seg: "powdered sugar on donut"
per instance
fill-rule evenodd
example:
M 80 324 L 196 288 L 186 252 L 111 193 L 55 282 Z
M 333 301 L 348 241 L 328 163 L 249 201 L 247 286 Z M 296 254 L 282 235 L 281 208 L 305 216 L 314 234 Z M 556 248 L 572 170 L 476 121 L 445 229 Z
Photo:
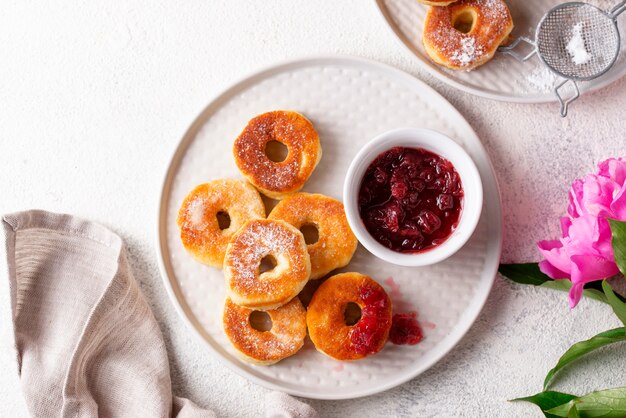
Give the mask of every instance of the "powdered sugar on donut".
M 502 0 L 461 0 L 445 7 L 434 7 L 429 10 L 425 23 L 424 34 L 424 42 L 428 50 L 434 51 L 438 57 L 432 57 L 437 61 L 447 61 L 451 67 L 462 69 L 465 68 L 470 69 L 492 56 L 497 48 L 510 32 L 512 26 L 510 13 L 508 8 Z M 466 13 L 469 9 L 475 17 L 472 28 L 468 33 L 462 32 L 454 27 L 454 21 L 459 14 Z
M 475 61 L 477 57 L 484 54 L 484 48 L 481 46 L 476 44 L 475 38 L 471 37 L 466 37 L 461 40 L 461 46 L 460 50 L 455 50 L 450 58 L 461 66 L 466 66 Z
M 318 135 L 313 126 L 305 117 L 295 112 L 283 111 L 275 111 L 259 115 L 251 120 L 236 140 L 234 146 L 234 154 L 236 163 L 239 169 L 249 181 L 263 192 L 271 197 L 273 192 L 278 195 L 294 192 L 300 189 L 312 173 L 319 159 L 321 150 Z M 280 162 L 271 161 L 267 154 L 265 148 L 270 141 L 278 141 L 287 147 L 288 153 L 285 160 Z
M 310 270 L 308 256 L 302 235 L 293 227 L 283 222 L 266 220 L 257 220 L 246 223 L 233 239 L 227 252 L 224 266 L 230 279 L 230 287 L 236 293 L 246 295 L 258 295 L 262 294 L 269 297 L 276 293 L 281 294 L 290 287 L 307 281 Z M 270 254 L 277 260 L 277 265 L 270 274 L 259 274 L 259 267 L 262 259 Z
M 190 221 L 194 228 L 199 230 L 204 229 L 207 225 L 205 218 L 205 214 L 206 208 L 204 198 L 201 196 L 197 196 L 189 205 L 186 210 L 188 211 Z
M 225 333 L 235 348 L 246 358 L 262 364 L 270 364 L 294 354 L 302 347 L 306 332 L 306 311 L 297 298 L 280 308 L 268 312 L 272 322 L 272 327 L 268 332 L 258 331 L 251 326 L 249 318 L 253 310 L 238 306 L 229 299 L 225 302 L 223 319 Z

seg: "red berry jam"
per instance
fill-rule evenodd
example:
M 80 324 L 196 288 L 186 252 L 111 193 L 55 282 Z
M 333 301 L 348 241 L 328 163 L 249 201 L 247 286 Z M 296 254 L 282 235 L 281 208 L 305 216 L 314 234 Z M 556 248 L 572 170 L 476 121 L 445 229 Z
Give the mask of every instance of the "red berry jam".
M 358 202 L 360 215 L 368 232 L 379 242 L 386 247 L 399 252 L 412 253 L 428 250 L 444 242 L 457 227 L 462 209 L 464 194 L 459 174 L 448 160 L 423 149 L 395 147 L 379 155 L 370 165 L 366 171 L 359 190 Z
M 394 344 L 401 345 L 415 345 L 423 340 L 423 335 L 421 327 L 417 320 L 417 316 L 415 312 L 407 313 L 395 314 L 392 320 L 392 324 L 389 336 L 389 340 Z
M 388 330 L 390 326 L 391 319 L 389 313 L 389 307 L 390 301 L 383 289 L 365 285 L 360 290 L 360 296 L 365 305 L 361 310 L 361 317 L 358 323 L 354 325 L 350 333 L 350 340 L 356 353 L 368 355 L 376 353 L 381 349 Z

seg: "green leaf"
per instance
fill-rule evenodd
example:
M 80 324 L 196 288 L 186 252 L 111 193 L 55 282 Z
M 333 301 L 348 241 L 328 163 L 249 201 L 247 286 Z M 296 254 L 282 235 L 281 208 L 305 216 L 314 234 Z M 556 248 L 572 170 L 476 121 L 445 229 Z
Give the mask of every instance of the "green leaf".
M 575 395 L 552 391 L 545 391 L 529 397 L 527 397 L 514 399 L 513 401 L 524 401 L 532 403 L 538 406 L 543 411 L 551 409 L 567 403 L 576 398 Z M 555 418 L 558 416 L 544 412 L 545 418 Z
M 572 286 L 571 280 L 563 279 L 558 280 L 554 280 L 546 282 L 539 286 L 567 292 L 568 292 Z M 602 291 L 595 289 L 587 289 L 587 288 L 582 291 L 584 296 L 604 303 L 608 303 L 606 295 Z
M 502 275 L 515 282 L 521 284 L 531 285 L 544 287 L 562 291 L 568 292 L 572 285 L 570 281 L 566 279 L 554 280 L 540 271 L 539 267 L 537 263 L 525 263 L 523 264 L 500 264 L 499 271 Z M 595 283 L 588 283 L 584 291 L 582 295 L 601 302 L 608 303 L 606 297 Z
M 609 219 L 609 221 L 612 233 L 612 246 L 614 251 L 615 259 L 616 263 L 622 274 L 622 275 L 626 276 L 626 222 Z
M 523 264 L 500 264 L 499 268 L 499 272 L 504 276 L 517 283 L 539 286 L 548 281 L 554 281 L 550 277 L 541 272 L 537 263 L 527 263 Z
M 595 392 L 579 397 L 575 399 L 575 405 L 580 416 L 587 418 L 624 418 L 626 415 L 626 388 L 615 388 Z M 568 417 L 571 407 L 571 403 L 565 403 L 545 411 L 548 414 L 552 414 L 559 417 Z
M 602 287 L 607 299 L 613 310 L 616 315 L 625 326 L 626 324 L 626 303 L 619 299 L 608 282 L 605 279 L 602 283 Z
M 561 357 L 554 368 L 549 371 L 544 381 L 544 390 L 547 389 L 551 381 L 560 370 L 569 364 L 590 352 L 607 345 L 619 342 L 626 341 L 626 328 L 622 327 L 603 332 L 591 338 L 591 339 L 579 342 L 571 346 Z
M 580 415 L 576 405 L 576 401 L 574 400 L 573 400 L 569 402 L 570 406 L 570 409 L 569 409 L 567 418 L 580 418 Z

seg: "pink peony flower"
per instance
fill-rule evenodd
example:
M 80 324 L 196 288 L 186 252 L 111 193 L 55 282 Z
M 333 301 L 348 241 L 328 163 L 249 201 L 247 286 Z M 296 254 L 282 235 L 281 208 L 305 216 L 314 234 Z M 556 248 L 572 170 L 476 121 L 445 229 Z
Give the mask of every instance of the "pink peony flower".
M 554 279 L 570 279 L 572 283 L 569 296 L 570 308 L 575 307 L 581 298 L 584 285 L 589 282 L 600 280 L 619 274 L 619 270 L 615 262 L 611 241 L 611 231 L 607 218 L 626 221 L 626 158 L 609 159 L 600 163 L 598 173 L 589 175 L 574 182 L 569 193 L 568 217 L 561 218 L 562 239 L 542 241 L 537 245 L 545 260 L 539 263 L 540 270 Z

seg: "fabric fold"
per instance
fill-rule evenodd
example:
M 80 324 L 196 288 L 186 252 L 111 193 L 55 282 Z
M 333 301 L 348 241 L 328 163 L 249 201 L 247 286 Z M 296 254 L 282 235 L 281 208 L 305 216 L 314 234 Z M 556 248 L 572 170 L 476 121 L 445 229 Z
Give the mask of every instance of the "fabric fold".
M 36 417 L 193 417 L 206 418 L 216 416 L 213 412 L 199 408 L 190 401 L 172 396 L 169 365 L 165 344 L 159 327 L 131 272 L 122 240 L 115 233 L 100 225 L 71 216 L 39 211 L 29 211 L 7 215 L 3 219 L 6 246 L 12 320 L 21 386 L 30 414 Z M 298 414 L 309 409 L 294 409 L 295 399 L 288 397 L 289 410 L 273 404 L 271 413 L 286 414 L 273 416 L 315 416 Z

